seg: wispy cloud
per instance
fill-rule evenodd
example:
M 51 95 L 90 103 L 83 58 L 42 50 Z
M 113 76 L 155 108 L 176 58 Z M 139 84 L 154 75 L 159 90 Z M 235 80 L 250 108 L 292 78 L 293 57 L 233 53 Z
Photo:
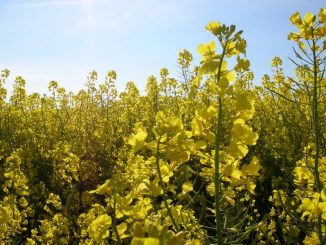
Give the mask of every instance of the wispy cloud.
M 178 23 L 187 21 L 193 13 L 193 9 L 185 8 L 183 7 L 186 1 L 194 1 L 192 0 L 166 0 L 161 2 L 152 0 L 124 0 L 114 1 L 110 0 L 102 1 L 100 0 L 93 3 L 93 10 L 90 6 L 87 11 L 88 13 L 94 11 L 94 15 L 88 15 L 92 17 L 92 21 L 87 22 L 92 24 L 92 30 L 108 32 L 115 34 L 123 34 L 142 29 L 155 25 L 162 26 L 167 26 L 173 23 L 178 22 Z M 84 25 L 84 21 L 80 23 Z M 181 8 L 184 11 L 180 11 Z

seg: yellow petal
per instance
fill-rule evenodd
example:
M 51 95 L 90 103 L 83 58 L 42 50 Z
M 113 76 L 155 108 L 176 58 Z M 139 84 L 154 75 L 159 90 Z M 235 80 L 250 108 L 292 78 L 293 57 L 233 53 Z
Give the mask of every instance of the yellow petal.
M 183 192 L 187 193 L 188 192 L 192 191 L 193 190 L 193 186 L 191 182 L 185 182 L 182 186 Z
M 214 33 L 212 34 L 216 36 L 220 33 L 221 29 L 221 23 L 219 22 L 215 22 L 211 21 L 205 28 L 206 29 L 212 33 Z
M 315 23 L 316 16 L 311 13 L 306 13 L 304 17 L 304 20 L 305 24 L 312 25 L 313 25 L 314 21 Z
M 302 21 L 299 13 L 297 12 L 295 13 L 290 17 L 290 21 L 295 25 L 299 27 L 301 24 L 302 26 Z

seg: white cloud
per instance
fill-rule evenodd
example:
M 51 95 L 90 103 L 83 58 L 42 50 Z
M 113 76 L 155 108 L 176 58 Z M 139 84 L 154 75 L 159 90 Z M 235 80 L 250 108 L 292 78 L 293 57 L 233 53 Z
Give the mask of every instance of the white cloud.
M 118 1 L 102 1 L 94 2 L 93 9 L 92 30 L 113 32 L 115 34 L 119 34 L 134 31 L 132 30 L 143 29 L 149 26 L 157 25 L 158 27 L 163 26 L 168 26 L 172 24 L 179 23 L 188 20 L 191 16 L 189 12 L 193 13 L 192 9 L 186 8 L 185 0 L 181 0 L 177 1 L 173 0 L 158 1 L 152 0 L 122 0 Z

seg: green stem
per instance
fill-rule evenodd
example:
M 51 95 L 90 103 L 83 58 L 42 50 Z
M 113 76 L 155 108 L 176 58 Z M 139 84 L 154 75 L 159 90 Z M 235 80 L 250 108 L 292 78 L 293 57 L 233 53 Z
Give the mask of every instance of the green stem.
M 312 107 L 313 112 L 315 140 L 316 149 L 315 160 L 315 170 L 314 168 L 317 187 L 317 191 L 320 193 L 322 189 L 322 184 L 319 175 L 319 171 L 318 167 L 319 165 L 320 145 L 319 124 L 318 103 L 318 97 L 317 93 L 318 87 L 317 78 L 318 80 L 317 73 L 317 63 L 315 49 L 315 41 L 313 41 L 313 51 L 314 65 L 313 72 L 314 77 L 313 94 L 313 109 Z
M 321 193 L 323 187 L 320 179 L 319 172 L 319 165 L 320 145 L 319 124 L 318 103 L 318 97 L 317 93 L 318 87 L 318 78 L 317 69 L 318 67 L 316 53 L 316 42 L 314 39 L 312 48 L 313 54 L 313 74 L 314 78 L 313 93 L 313 115 L 315 139 L 316 150 L 315 159 L 314 173 L 316 182 L 317 188 L 318 193 Z M 318 220 L 317 226 L 318 230 L 318 236 L 321 244 L 323 244 L 322 228 L 321 215 L 319 215 Z
M 222 233 L 221 218 L 222 220 L 220 209 L 221 194 L 222 196 L 221 189 L 220 177 L 219 166 L 220 157 L 219 153 L 221 140 L 221 130 L 222 116 L 223 118 L 222 111 L 222 100 L 220 96 L 219 98 L 219 102 L 218 119 L 218 123 L 216 135 L 215 140 L 215 202 L 216 222 L 216 229 L 217 233 L 218 245 L 223 244 Z
M 223 245 L 224 244 L 223 240 L 222 229 L 221 221 L 222 223 L 222 217 L 220 208 L 221 196 L 222 196 L 220 176 L 219 168 L 220 160 L 220 153 L 219 155 L 221 141 L 222 131 L 223 112 L 222 109 L 223 108 L 222 103 L 222 99 L 220 95 L 218 98 L 218 118 L 217 127 L 215 135 L 215 177 L 214 181 L 215 189 L 215 202 L 216 224 L 216 228 L 218 244 Z M 221 76 L 222 63 L 224 58 L 228 41 L 227 39 L 223 47 L 223 50 L 218 69 L 217 79 L 217 83 L 219 84 Z
M 179 227 L 177 223 L 172 214 L 172 212 L 167 202 L 165 194 L 166 190 L 165 192 L 164 184 L 161 173 L 160 169 L 159 160 L 160 160 L 159 155 L 159 150 L 161 135 L 158 140 L 156 152 L 156 166 L 158 174 L 160 185 L 162 189 L 163 195 L 162 193 L 164 205 L 167 210 L 169 216 L 172 222 L 173 226 L 176 231 L 179 231 Z

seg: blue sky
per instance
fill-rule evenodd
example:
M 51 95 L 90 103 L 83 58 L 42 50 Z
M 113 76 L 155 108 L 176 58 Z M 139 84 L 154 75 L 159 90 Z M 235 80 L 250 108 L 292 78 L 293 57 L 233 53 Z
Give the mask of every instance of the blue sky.
M 127 81 L 134 81 L 142 91 L 145 86 L 146 80 L 149 75 L 158 75 L 161 67 L 167 67 L 172 75 L 176 76 L 177 72 L 176 62 L 179 51 L 185 48 L 192 52 L 197 63 L 200 58 L 196 51 L 199 44 L 211 41 L 214 37 L 203 28 L 211 20 L 229 24 L 235 24 L 238 29 L 245 30 L 243 35 L 248 41 L 247 57 L 251 60 L 251 68 L 255 74 L 255 83 L 259 83 L 261 76 L 266 73 L 270 73 L 270 64 L 273 56 L 282 56 L 286 68 L 291 67 L 287 57 L 292 56 L 292 43 L 287 40 L 287 33 L 294 30 L 288 19 L 296 10 L 302 13 L 310 12 L 317 13 L 325 4 L 324 0 L 236 0 L 232 1 L 210 0 L 67 0 L 0 0 L 0 69 L 8 68 L 12 74 L 8 86 L 10 87 L 15 76 L 21 75 L 26 79 L 28 92 L 47 93 L 47 86 L 50 80 L 57 81 L 68 90 L 77 91 L 84 86 L 88 72 L 92 70 L 97 70 L 99 74 L 99 79 L 101 83 L 107 71 L 113 69 L 117 71 L 118 75 L 117 87 L 120 92 Z

